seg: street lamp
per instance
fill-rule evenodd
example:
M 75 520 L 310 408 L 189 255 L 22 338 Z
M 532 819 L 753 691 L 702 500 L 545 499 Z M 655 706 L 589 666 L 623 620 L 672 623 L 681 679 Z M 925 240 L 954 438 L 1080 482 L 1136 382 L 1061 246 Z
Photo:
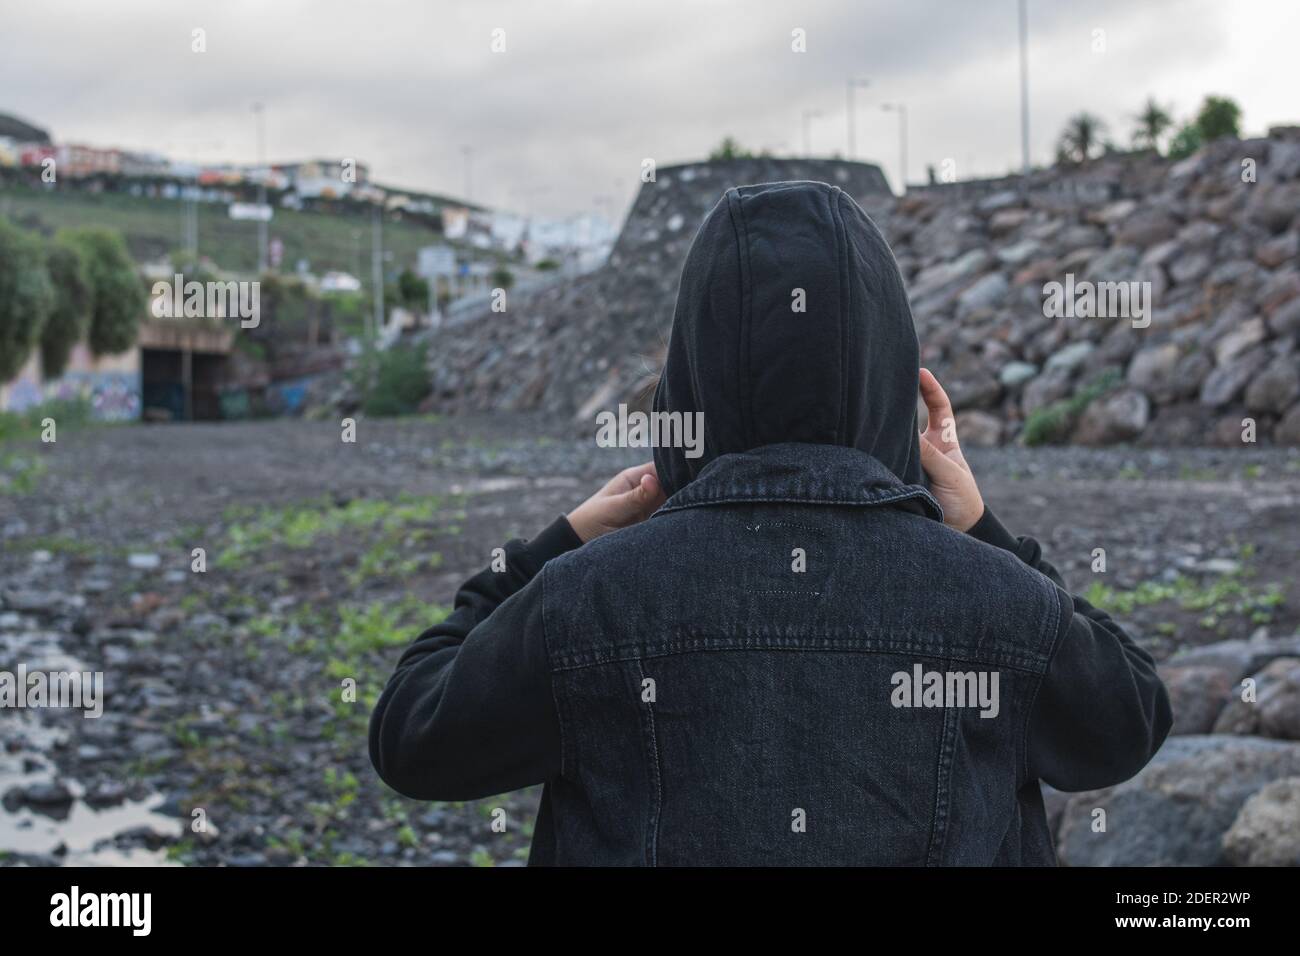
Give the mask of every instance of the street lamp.
M 856 121 L 854 97 L 855 88 L 867 88 L 870 84 L 870 80 L 863 78 L 849 77 L 846 82 L 846 100 L 847 110 L 846 114 L 847 136 L 847 157 L 851 162 L 854 158 L 856 151 Z
M 899 138 L 900 157 L 899 176 L 900 195 L 907 192 L 907 114 L 906 105 L 902 103 L 886 103 L 881 105 L 882 111 L 898 113 L 900 123 Z
M 1021 128 L 1022 150 L 1022 176 L 1028 177 L 1030 169 L 1029 134 L 1028 78 L 1027 37 L 1027 0 L 1019 0 L 1020 79 L 1021 89 Z
M 258 276 L 266 272 L 268 265 L 268 224 L 265 217 L 266 199 L 265 138 L 265 116 L 263 103 L 254 103 L 252 109 L 257 118 L 257 143 L 259 188 L 258 193 Z

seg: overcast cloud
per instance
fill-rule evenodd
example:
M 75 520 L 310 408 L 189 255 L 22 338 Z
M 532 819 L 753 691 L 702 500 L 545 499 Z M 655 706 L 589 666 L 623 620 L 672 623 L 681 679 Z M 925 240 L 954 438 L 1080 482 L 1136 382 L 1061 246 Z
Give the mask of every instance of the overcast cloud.
M 882 101 L 904 101 L 910 114 L 910 179 L 923 179 L 926 164 L 952 158 L 960 176 L 1000 174 L 1020 164 L 1016 0 L 913 0 L 909 2 L 730 0 L 437 0 L 419 3 L 282 0 L 3 1 L 0 23 L 0 108 L 47 128 L 57 140 L 163 151 L 178 158 L 251 162 L 257 157 L 252 102 L 265 102 L 270 160 L 356 156 L 381 183 L 463 195 L 466 179 L 462 146 L 471 146 L 474 199 L 553 215 L 589 211 L 606 195 L 620 211 L 635 193 L 643 156 L 663 164 L 701 158 L 727 133 L 748 147 L 800 153 L 804 110 L 820 110 L 810 127 L 814 154 L 829 155 L 846 150 L 845 81 L 851 75 L 869 78 L 871 87 L 858 91 L 858 157 L 880 163 L 894 183 L 898 164 L 898 120 L 879 108 Z M 1092 0 L 1030 0 L 1031 153 L 1036 162 L 1047 162 L 1065 118 L 1083 108 L 1105 119 L 1115 139 L 1128 142 L 1132 116 L 1150 93 L 1183 119 L 1208 92 L 1233 96 L 1243 107 L 1246 132 L 1261 133 L 1271 124 L 1298 121 L 1300 6 L 1295 0 Z M 807 53 L 791 53 L 791 30 L 807 31 Z M 191 53 L 191 30 L 206 29 L 207 52 Z M 505 29 L 506 53 L 489 52 L 492 29 Z M 1093 52 L 1094 30 L 1105 30 L 1105 53 Z

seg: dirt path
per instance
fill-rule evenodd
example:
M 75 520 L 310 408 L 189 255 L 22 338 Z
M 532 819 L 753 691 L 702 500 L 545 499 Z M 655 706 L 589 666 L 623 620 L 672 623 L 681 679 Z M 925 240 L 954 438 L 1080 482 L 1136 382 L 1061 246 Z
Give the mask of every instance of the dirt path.
M 515 864 L 525 855 L 537 794 L 529 791 L 467 804 L 420 804 L 397 797 L 375 779 L 366 756 L 364 733 L 369 706 L 405 642 L 449 604 L 457 584 L 509 536 L 528 536 L 640 454 L 596 447 L 535 418 L 493 417 L 448 421 L 360 422 L 356 444 L 344 444 L 335 424 L 282 421 L 236 425 L 97 428 L 61 433 L 57 444 L 13 443 L 0 449 L 0 474 L 11 478 L 0 499 L 0 653 L 27 666 L 104 672 L 104 715 L 89 721 L 75 711 L 19 711 L 0 724 L 0 862 L 374 863 Z M 1159 657 L 1181 646 L 1267 629 L 1291 634 L 1300 622 L 1300 454 L 1270 451 L 1004 450 L 971 454 L 986 499 L 1013 530 L 1036 535 L 1073 586 L 1106 600 Z M 492 832 L 492 811 L 507 812 L 507 832 Z M 1106 573 L 1090 570 L 1096 548 L 1105 549 Z M 192 571 L 194 548 L 204 548 L 207 571 Z M 355 679 L 359 699 L 345 702 L 340 687 Z

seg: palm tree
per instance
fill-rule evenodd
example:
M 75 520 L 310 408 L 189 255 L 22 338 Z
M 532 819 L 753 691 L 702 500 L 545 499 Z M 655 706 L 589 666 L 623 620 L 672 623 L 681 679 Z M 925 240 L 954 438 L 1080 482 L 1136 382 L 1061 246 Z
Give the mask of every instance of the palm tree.
M 1135 146 L 1159 150 L 1159 141 L 1165 132 L 1173 126 L 1172 116 L 1155 101 L 1154 97 L 1149 97 L 1142 111 L 1135 116 L 1136 124 L 1132 138 Z
M 1101 147 L 1106 125 L 1100 118 L 1086 112 L 1082 112 L 1070 118 L 1059 139 L 1057 152 L 1058 158 L 1076 162 L 1086 162 Z

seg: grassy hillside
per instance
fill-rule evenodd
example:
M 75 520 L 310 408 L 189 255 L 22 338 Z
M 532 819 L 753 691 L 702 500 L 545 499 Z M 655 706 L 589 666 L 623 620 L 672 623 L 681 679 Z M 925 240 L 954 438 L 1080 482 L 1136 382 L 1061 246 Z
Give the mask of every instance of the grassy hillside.
M 9 187 L 0 189 L 0 215 L 23 226 L 49 233 L 63 227 L 98 225 L 121 230 L 136 261 L 155 260 L 182 247 L 182 210 L 180 201 L 144 198 L 118 194 L 95 195 L 71 191 L 46 191 Z M 369 218 L 277 209 L 268 234 L 284 243 L 283 271 L 292 271 L 301 257 L 307 259 L 313 272 L 320 274 L 332 268 L 368 276 L 370 267 L 371 222 Z M 257 223 L 229 219 L 226 205 L 199 203 L 198 208 L 199 252 L 225 270 L 252 272 L 255 268 L 257 255 Z M 419 247 L 444 242 L 442 236 L 418 224 L 385 220 L 384 247 L 393 256 L 386 264 L 387 269 L 414 266 Z

